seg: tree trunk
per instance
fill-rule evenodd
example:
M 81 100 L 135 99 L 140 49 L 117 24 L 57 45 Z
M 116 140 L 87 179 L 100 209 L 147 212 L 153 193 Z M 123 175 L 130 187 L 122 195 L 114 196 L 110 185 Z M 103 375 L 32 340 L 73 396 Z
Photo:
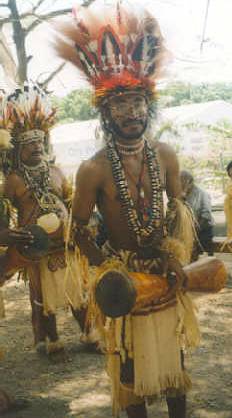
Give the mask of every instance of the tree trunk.
M 5 36 L 2 30 L 2 28 L 0 28 L 0 65 L 2 66 L 5 76 L 7 85 L 10 79 L 14 82 L 16 81 L 17 71 L 17 67 L 13 57 L 10 51 L 10 49 Z
M 13 39 L 15 43 L 16 47 L 16 51 L 18 60 L 18 69 L 17 78 L 19 83 L 21 84 L 25 81 L 27 80 L 27 63 L 28 63 L 25 46 L 25 33 L 24 29 L 21 24 L 20 17 L 17 6 L 16 1 L 17 0 L 9 0 L 8 5 L 9 8 L 11 12 L 13 32 Z

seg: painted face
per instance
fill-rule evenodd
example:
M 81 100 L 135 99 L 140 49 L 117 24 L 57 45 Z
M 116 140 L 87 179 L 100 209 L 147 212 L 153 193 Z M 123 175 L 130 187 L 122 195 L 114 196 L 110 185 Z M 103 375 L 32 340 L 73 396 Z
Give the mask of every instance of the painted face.
M 108 108 L 110 115 L 111 122 L 114 132 L 120 137 L 128 140 L 139 139 L 143 134 L 147 126 L 148 118 L 148 107 L 147 102 L 145 97 L 139 94 L 135 93 L 127 93 L 117 96 L 117 95 L 110 97 L 108 103 Z
M 22 145 L 21 152 L 21 159 L 23 163 L 29 166 L 35 166 L 41 162 L 43 160 L 44 156 L 44 149 L 43 142 L 38 140 L 36 141 Z

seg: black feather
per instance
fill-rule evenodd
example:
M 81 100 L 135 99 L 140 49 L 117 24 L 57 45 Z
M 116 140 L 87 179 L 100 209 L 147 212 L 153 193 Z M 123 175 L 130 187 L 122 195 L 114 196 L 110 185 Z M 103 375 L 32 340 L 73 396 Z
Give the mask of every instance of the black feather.
M 133 52 L 132 56 L 132 60 L 138 62 L 142 60 L 143 55 L 144 39 L 145 38 L 141 38 L 138 43 L 136 47 Z
M 107 49 L 106 47 L 107 43 L 107 39 L 112 45 L 112 46 L 116 60 L 118 58 L 121 52 L 120 48 L 117 42 L 117 41 L 112 33 L 113 32 L 107 31 L 105 32 L 104 32 L 102 40 L 102 47 L 101 52 L 102 50 L 102 55 L 104 55 L 107 59 Z
M 95 73 L 96 75 L 96 68 L 94 64 L 90 59 L 83 49 L 77 44 L 75 44 L 75 47 L 77 51 L 78 57 L 83 67 L 84 72 L 88 75 L 87 76 L 91 78 L 92 77 L 91 70 L 92 69 Z M 84 60 L 83 57 L 80 57 L 80 53 L 81 51 L 84 57 Z

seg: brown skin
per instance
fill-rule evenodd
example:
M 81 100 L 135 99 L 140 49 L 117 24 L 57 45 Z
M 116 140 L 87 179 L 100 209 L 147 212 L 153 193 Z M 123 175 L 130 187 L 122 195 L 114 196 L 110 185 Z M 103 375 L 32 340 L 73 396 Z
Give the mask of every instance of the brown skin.
M 44 153 L 44 148 L 42 140 L 38 140 L 33 142 L 26 144 L 21 147 L 21 158 L 22 162 L 31 167 L 35 166 L 43 159 Z
M 142 96 L 136 93 L 130 93 L 126 94 L 113 96 L 109 98 L 105 116 L 111 119 L 113 126 L 115 132 L 119 140 L 123 143 L 134 143 L 140 140 L 141 136 L 146 128 L 147 124 L 147 102 L 145 96 Z
M 34 196 L 32 191 L 28 190 L 22 177 L 16 172 L 13 172 L 6 178 L 4 190 L 4 194 L 14 205 L 18 211 L 18 217 L 19 225 L 22 226 L 35 223 L 39 215 L 40 217 L 40 209 L 38 204 Z M 60 207 L 62 211 L 62 217 L 64 220 L 67 215 L 67 210 L 63 202 L 67 197 L 67 192 L 68 188 L 66 180 L 63 174 L 59 168 L 55 166 L 51 166 L 50 169 L 51 187 L 54 192 L 60 199 Z
M 138 247 L 135 238 L 131 233 L 121 211 L 121 207 L 116 187 L 114 183 L 111 166 L 106 154 L 106 150 L 104 148 L 91 159 L 82 163 L 76 177 L 76 189 L 73 201 L 73 218 L 78 224 L 87 225 L 96 203 L 96 205 L 103 218 L 107 228 L 109 240 L 113 248 L 137 251 Z M 163 143 L 156 143 L 155 147 L 159 157 L 163 181 L 166 175 L 166 182 L 165 186 L 168 197 L 180 197 L 179 169 L 176 156 L 172 149 L 167 145 Z M 142 154 L 134 156 L 124 156 L 123 160 L 125 163 L 127 180 L 133 200 L 137 204 L 138 195 L 136 185 L 141 166 Z M 146 167 L 143 185 L 145 193 L 151 202 L 151 186 L 148 172 Z
M 13 229 L 5 228 L 0 231 L 0 245 L 10 246 L 11 245 L 20 244 L 25 245 L 29 243 L 27 242 L 33 243 L 34 239 L 31 233 L 32 232 L 17 229 Z
M 32 308 L 32 322 L 34 333 L 35 343 L 44 342 L 47 335 L 51 341 L 56 341 L 58 338 L 56 328 L 55 315 L 44 316 L 42 305 L 42 296 L 39 265 L 38 263 L 32 263 L 28 268 L 28 272 L 30 281 L 30 297 Z M 18 222 L 21 227 L 30 224 L 35 224 L 37 219 L 41 215 L 41 211 L 32 191 L 28 190 L 22 177 L 17 172 L 13 172 L 6 178 L 4 194 L 18 210 Z M 55 194 L 60 198 L 59 205 L 61 209 L 61 221 L 67 217 L 68 213 L 63 201 L 68 197 L 68 186 L 65 177 L 59 168 L 52 165 L 50 168 L 50 175 L 51 187 Z M 38 141 L 23 146 L 21 154 L 22 161 L 29 166 L 36 166 L 45 156 L 42 142 Z M 63 243 L 63 228 L 61 222 L 61 227 L 54 233 L 49 235 L 55 245 L 59 245 Z M 35 299 L 39 303 L 39 304 L 34 304 Z
M 16 172 L 12 172 L 6 179 L 4 190 L 5 195 L 14 205 L 18 211 L 18 217 L 19 225 L 22 226 L 34 223 L 40 214 L 40 208 L 32 192 L 28 190 L 22 177 Z M 67 182 L 62 172 L 58 167 L 51 165 L 50 168 L 50 173 L 51 189 L 60 199 L 60 207 L 62 210 L 62 218 L 64 219 L 67 215 L 67 211 L 63 202 L 67 198 L 68 188 Z M 44 147 L 42 141 L 39 140 L 34 142 L 23 145 L 21 149 L 21 160 L 26 166 L 33 167 L 39 164 L 45 157 Z
M 82 163 L 78 171 L 76 178 L 76 189 L 73 201 L 73 217 L 77 224 L 87 225 L 96 204 L 103 218 L 107 228 L 110 244 L 116 249 L 124 249 L 137 251 L 138 247 L 135 238 L 131 233 L 125 220 L 122 214 L 120 202 L 117 190 L 114 181 L 110 162 L 107 157 L 106 149 L 104 148 L 89 160 Z M 144 97 L 137 94 L 127 94 L 117 97 L 113 97 L 109 100 L 109 104 L 105 113 L 105 117 L 112 119 L 117 131 L 122 134 L 116 136 L 118 141 L 125 144 L 134 144 L 139 142 L 147 122 L 147 103 Z M 157 142 L 153 145 L 157 152 L 160 164 L 161 174 L 162 181 L 166 190 L 168 197 L 180 197 L 181 191 L 179 176 L 179 167 L 176 155 L 172 149 L 166 144 Z M 137 206 L 138 194 L 136 185 L 140 174 L 143 157 L 142 153 L 130 156 L 123 156 L 122 159 L 130 191 L 136 206 Z M 143 181 L 143 187 L 146 195 L 151 202 L 152 195 L 152 191 L 147 167 L 146 166 Z
M 18 244 L 27 245 L 29 241 L 31 244 L 33 241 L 33 237 L 31 233 L 27 231 L 19 230 L 13 230 L 8 228 L 4 228 L 4 229 L 0 231 L 0 244 L 2 245 L 6 245 L 6 246 Z M 21 409 L 20 407 L 4 390 L 0 389 L 0 414 L 6 413 L 6 412 L 14 410 Z M 3 280 L 3 277 L 0 277 L 0 284 L 2 284 L 1 279 Z M 23 406 L 21 402 L 21 407 Z M 19 408 L 16 407 L 19 406 Z
M 30 244 L 34 242 L 34 238 L 31 232 L 27 231 L 5 228 L 1 230 L 0 231 L 0 245 L 13 247 L 16 245 L 22 245 L 26 248 Z M 8 256 L 6 251 L 5 253 L 1 254 L 0 259 L 0 287 L 4 284 L 7 279 L 6 275 L 3 273 L 5 272 L 8 259 L 7 258 Z
M 96 204 L 102 216 L 107 229 L 109 242 L 113 248 L 141 252 L 134 236 L 130 231 L 123 215 L 118 194 L 112 173 L 111 164 L 107 157 L 106 149 L 104 148 L 89 160 L 82 163 L 76 177 L 76 188 L 73 203 L 73 218 L 77 225 L 87 225 Z M 123 144 L 134 144 L 138 143 L 147 124 L 148 109 L 146 99 L 135 94 L 125 94 L 119 97 L 113 97 L 109 100 L 107 109 L 103 111 L 103 117 L 112 121 L 116 139 Z M 175 152 L 167 144 L 155 142 L 154 146 L 160 163 L 161 179 L 167 194 L 168 198 L 180 198 L 181 190 L 179 174 L 179 165 Z M 123 155 L 122 160 L 131 195 L 137 209 L 138 196 L 137 185 L 143 158 L 142 152 L 135 155 Z M 81 228 L 76 235 L 77 242 L 83 252 L 93 264 L 99 265 L 104 259 L 101 253 L 90 240 L 85 229 Z M 131 405 L 126 410 L 128 418 L 147 418 L 146 407 L 144 403 L 140 405 Z M 169 409 L 169 417 L 174 418 L 185 418 L 185 411 L 180 399 L 176 398 L 178 406 L 177 411 L 168 401 Z M 151 203 L 152 195 L 152 190 L 147 166 L 143 178 L 143 188 L 146 196 Z M 179 265 L 175 270 L 175 263 L 172 258 L 171 265 L 166 257 L 167 266 L 163 270 L 171 269 L 177 272 Z

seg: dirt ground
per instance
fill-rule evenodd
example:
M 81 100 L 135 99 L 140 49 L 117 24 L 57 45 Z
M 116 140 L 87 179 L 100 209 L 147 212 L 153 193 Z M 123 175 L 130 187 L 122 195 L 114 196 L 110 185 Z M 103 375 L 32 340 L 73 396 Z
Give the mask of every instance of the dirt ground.
M 6 318 L 0 322 L 0 345 L 5 348 L 5 358 L 0 364 L 0 386 L 16 395 L 28 398 L 30 402 L 29 408 L 22 412 L 3 415 L 7 418 L 110 418 L 111 414 L 109 382 L 104 371 L 104 356 L 85 352 L 79 340 L 79 329 L 70 312 L 59 312 L 58 317 L 59 330 L 66 347 L 66 357 L 62 359 L 50 359 L 37 355 L 33 349 L 28 290 L 24 283 L 13 280 L 5 287 L 6 313 Z M 232 332 L 232 319 L 231 315 L 232 301 L 232 279 L 229 278 L 226 288 L 217 294 L 198 296 L 196 300 L 199 310 L 202 338 L 200 347 L 193 353 L 187 356 L 186 365 L 192 377 L 194 387 L 188 396 L 188 418 L 232 418 L 232 398 L 231 394 L 232 382 Z M 149 418 L 167 417 L 166 405 L 164 401 L 149 407 Z M 223 259 L 232 273 L 232 255 L 223 255 Z

